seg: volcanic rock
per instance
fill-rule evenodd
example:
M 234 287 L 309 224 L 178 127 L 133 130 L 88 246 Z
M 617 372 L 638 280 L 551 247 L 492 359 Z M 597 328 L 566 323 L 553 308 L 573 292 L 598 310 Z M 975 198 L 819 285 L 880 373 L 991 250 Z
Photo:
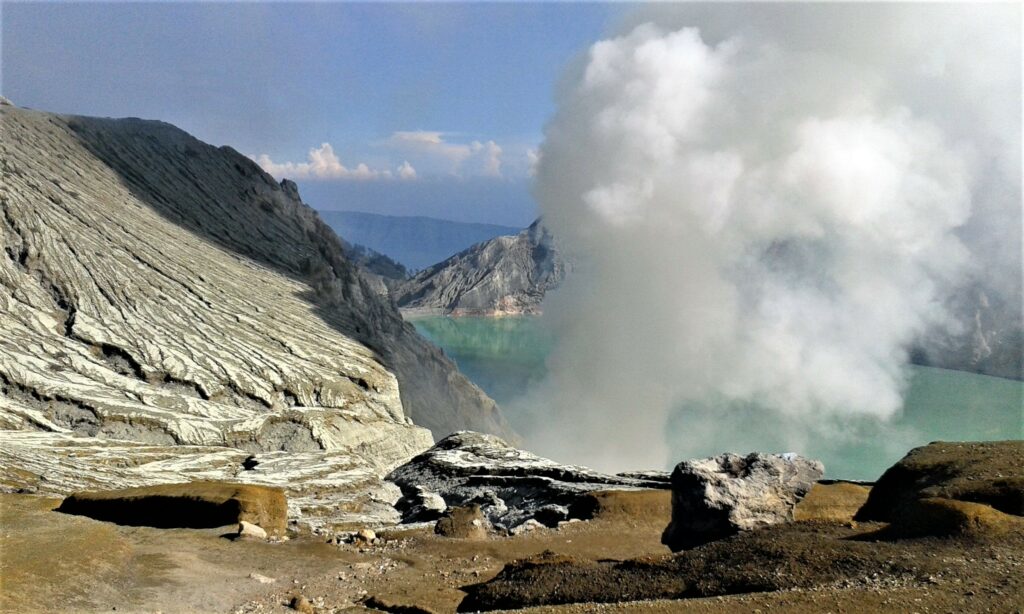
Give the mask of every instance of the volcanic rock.
M 446 537 L 481 540 L 487 538 L 487 529 L 485 525 L 486 521 L 479 505 L 473 504 L 472 505 L 450 508 L 443 517 L 438 520 L 435 526 L 435 533 Z
M 306 596 L 298 595 L 293 597 L 289 603 L 289 607 L 294 610 L 303 614 L 312 614 L 316 611 L 313 605 Z
M 370 529 L 364 528 L 359 530 L 355 533 L 354 540 L 367 544 L 372 544 L 377 538 L 376 533 Z
M 239 535 L 244 535 L 246 526 L 257 529 L 265 539 L 268 532 L 273 535 L 282 535 L 286 529 L 287 507 L 285 496 L 281 489 L 261 486 L 215 482 L 193 482 L 116 490 L 76 493 L 64 499 L 57 511 L 133 526 L 208 528 L 240 523 Z M 250 528 L 249 535 L 255 534 Z
M 498 315 L 538 313 L 545 293 L 563 280 L 568 267 L 549 231 L 538 220 L 515 236 L 501 236 L 478 244 L 420 272 L 393 290 L 392 297 L 403 310 L 460 315 Z
M 935 442 L 912 450 L 903 458 L 885 472 L 872 489 L 867 501 L 857 514 L 857 520 L 892 521 L 900 510 L 920 499 L 936 497 L 986 504 L 1007 514 L 1024 516 L 1024 476 L 1021 469 L 1024 465 L 1024 440 L 991 442 Z
M 401 498 L 396 504 L 397 509 L 402 513 L 403 518 L 408 522 L 423 522 L 435 520 L 441 517 L 447 509 L 447 505 L 443 497 L 421 486 L 413 486 L 405 490 L 409 493 Z
M 241 539 L 246 539 L 265 540 L 267 537 L 267 533 L 261 526 L 245 521 L 239 522 L 237 537 Z
M 422 489 L 438 494 L 449 508 L 477 503 L 488 521 L 498 529 L 511 529 L 532 518 L 551 526 L 570 518 L 589 518 L 595 512 L 595 500 L 589 494 L 596 491 L 664 488 L 668 485 L 660 479 L 649 479 L 602 474 L 583 467 L 561 464 L 515 448 L 496 436 L 464 431 L 453 434 L 439 442 L 431 449 L 392 471 L 386 478 L 402 488 L 403 498 L 396 506 L 406 511 L 402 518 L 407 521 L 417 520 L 415 509 Z
M 380 297 L 346 256 L 342 242 L 299 197 L 293 182 L 277 182 L 247 158 L 227 147 L 214 148 L 163 122 L 62 116 L 0 105 L 0 186 L 2 253 L 0 257 L 0 441 L 0 488 L 63 496 L 76 490 L 131 487 L 200 480 L 239 481 L 287 488 L 294 518 L 310 526 L 387 521 L 398 516 L 391 506 L 399 491 L 379 480 L 382 474 L 433 444 L 430 429 L 439 436 L 468 427 L 499 433 L 509 432 L 496 405 L 455 370 L 454 365 L 404 321 L 388 299 Z M 256 453 L 260 463 L 242 472 L 244 459 Z
M 662 536 L 662 542 L 674 551 L 692 547 L 737 533 L 793 520 L 794 507 L 824 474 L 824 466 L 818 461 L 806 459 L 793 454 L 765 454 L 757 452 L 744 456 L 729 453 L 711 458 L 685 461 L 677 465 L 672 474 L 672 520 Z

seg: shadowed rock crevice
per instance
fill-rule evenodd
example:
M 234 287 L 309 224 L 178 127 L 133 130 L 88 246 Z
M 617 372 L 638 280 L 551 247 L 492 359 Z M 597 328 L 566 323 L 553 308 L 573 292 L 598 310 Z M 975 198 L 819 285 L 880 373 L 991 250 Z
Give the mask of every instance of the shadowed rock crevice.
M 185 484 L 174 484 L 118 490 L 76 493 L 64 499 L 56 511 L 129 526 L 146 526 L 160 528 L 216 528 L 245 521 L 258 525 L 270 534 L 282 535 L 286 527 L 287 507 L 284 493 L 278 488 L 216 482 L 194 482 Z

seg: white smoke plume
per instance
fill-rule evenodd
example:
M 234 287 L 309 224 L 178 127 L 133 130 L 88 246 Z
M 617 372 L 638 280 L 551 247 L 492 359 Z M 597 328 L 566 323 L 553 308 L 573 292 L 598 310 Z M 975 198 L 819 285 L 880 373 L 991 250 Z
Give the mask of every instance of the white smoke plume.
M 664 466 L 671 461 L 665 429 L 675 420 L 686 450 L 701 451 L 728 426 L 736 438 L 713 442 L 722 449 L 767 441 L 799 449 L 808 438 L 837 433 L 861 420 L 885 420 L 900 411 L 906 380 L 907 347 L 931 328 L 956 326 L 943 306 L 947 293 L 981 265 L 1020 271 L 1020 6 L 840 5 L 664 6 L 641 16 L 619 36 L 595 43 L 567 77 L 541 147 L 535 189 L 546 222 L 577 262 L 576 271 L 544 308 L 558 338 L 547 383 L 527 403 L 547 412 L 528 436 L 533 447 L 551 456 L 608 469 Z M 1010 226 L 1006 238 L 972 237 L 969 229 L 1002 227 L 974 220 L 981 214 Z M 995 243 L 1011 253 L 990 249 L 983 264 L 972 246 Z M 785 433 L 751 433 L 774 423 Z

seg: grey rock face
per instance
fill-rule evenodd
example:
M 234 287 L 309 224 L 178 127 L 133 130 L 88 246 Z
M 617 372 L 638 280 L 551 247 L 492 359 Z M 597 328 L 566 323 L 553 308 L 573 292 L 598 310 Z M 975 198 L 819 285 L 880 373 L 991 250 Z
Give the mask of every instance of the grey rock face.
M 426 269 L 395 288 L 392 295 L 395 301 L 403 310 L 461 315 L 493 315 L 537 313 L 546 292 L 559 284 L 565 276 L 567 267 L 550 232 L 538 220 L 517 235 L 498 237 L 476 245 L 440 263 Z
M 377 496 L 393 516 L 392 487 L 380 482 L 380 475 L 432 443 L 431 435 L 409 419 L 442 435 L 466 426 L 500 433 L 507 430 L 496 406 L 413 329 L 346 258 L 341 242 L 298 197 L 294 183 L 274 181 L 251 161 L 227 147 L 214 148 L 163 122 L 60 116 L 0 105 L 0 149 L 3 252 L 0 259 L 0 489 L 26 488 L 57 495 L 84 488 L 141 486 L 166 481 L 231 478 L 248 455 L 257 454 L 258 467 L 244 473 L 244 481 L 285 486 L 303 517 L 339 520 L 311 492 L 316 481 L 339 497 Z
M 663 534 L 661 541 L 675 551 L 692 547 L 743 531 L 793 520 L 793 509 L 825 472 L 822 463 L 794 455 L 763 454 L 755 452 L 746 456 L 726 454 L 711 458 L 685 461 L 677 465 L 672 474 L 672 521 Z
M 979 281 L 963 288 L 948 301 L 948 308 L 963 328 L 959 331 L 937 330 L 927 335 L 912 348 L 911 359 L 915 364 L 966 371 L 1019 380 L 1024 379 L 1024 311 L 1019 290 L 1008 297 L 985 289 L 985 285 Z
M 560 464 L 513 447 L 497 437 L 468 431 L 453 434 L 439 442 L 431 449 L 392 471 L 386 478 L 402 488 L 403 498 L 396 506 L 405 511 L 403 521 L 421 520 L 415 513 L 424 490 L 440 495 L 448 507 L 479 505 L 484 515 L 495 528 L 509 530 L 533 518 L 549 527 L 571 518 L 588 518 L 592 510 L 587 494 L 598 490 L 631 490 L 647 488 L 667 488 L 665 480 L 602 474 L 583 467 Z

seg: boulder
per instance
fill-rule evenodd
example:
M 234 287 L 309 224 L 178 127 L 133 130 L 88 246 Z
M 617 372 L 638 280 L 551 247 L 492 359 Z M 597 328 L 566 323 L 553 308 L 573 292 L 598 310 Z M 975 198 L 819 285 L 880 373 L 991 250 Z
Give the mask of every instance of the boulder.
M 824 474 L 823 463 L 791 454 L 765 454 L 756 452 L 745 456 L 728 453 L 712 458 L 685 461 L 676 466 L 672 474 L 672 520 L 662 535 L 662 543 L 677 551 L 726 537 L 739 532 L 794 520 L 794 507 Z
M 467 506 L 450 508 L 446 514 L 438 520 L 435 526 L 435 533 L 447 537 L 480 540 L 487 538 L 487 523 L 479 505 L 469 505 Z
M 372 530 L 367 528 L 364 528 L 357 531 L 354 536 L 354 541 L 366 544 L 373 544 L 377 537 L 376 533 Z
M 442 516 L 448 507 L 443 497 L 421 486 L 412 486 L 403 490 L 404 494 L 395 507 L 401 512 L 404 520 L 408 522 L 424 522 L 436 520 Z
M 392 471 L 386 478 L 401 487 L 403 498 L 395 505 L 403 514 L 403 522 L 412 522 L 424 519 L 419 513 L 424 489 L 441 497 L 447 506 L 454 507 L 476 504 L 491 525 L 500 530 L 510 530 L 532 518 L 550 527 L 571 518 L 590 519 L 595 511 L 594 499 L 588 495 L 598 491 L 656 489 L 668 488 L 669 483 L 661 476 L 639 477 L 603 474 L 583 467 L 560 464 L 513 447 L 498 437 L 469 431 L 462 431 L 446 437 L 429 450 Z
M 57 511 L 133 526 L 148 526 L 162 528 L 210 528 L 245 522 L 257 525 L 270 535 L 279 536 L 285 533 L 287 518 L 287 503 L 283 491 L 278 488 L 221 482 L 191 482 L 114 490 L 76 493 L 64 499 Z
M 289 603 L 289 607 L 294 610 L 303 614 L 312 614 L 316 611 L 312 603 L 305 596 L 299 595 L 295 595 Z
M 865 504 L 857 513 L 856 520 L 892 521 L 901 509 L 923 498 L 935 497 L 986 504 L 1007 514 L 1024 516 L 1024 474 L 1021 469 L 1024 465 L 1024 440 L 990 442 L 936 442 L 914 449 L 884 473 L 873 488 Z

